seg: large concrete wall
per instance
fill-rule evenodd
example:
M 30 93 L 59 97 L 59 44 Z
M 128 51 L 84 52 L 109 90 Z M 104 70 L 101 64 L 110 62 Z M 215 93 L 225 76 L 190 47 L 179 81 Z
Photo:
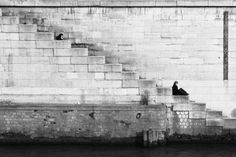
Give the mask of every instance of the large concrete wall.
M 98 143 L 134 143 L 143 131 L 151 129 L 160 133 L 159 140 L 164 140 L 163 134 L 166 129 L 166 105 L 150 106 L 137 106 L 133 105 L 119 106 L 82 106 L 66 105 L 60 104 L 59 106 L 50 104 L 45 105 L 35 104 L 8 104 L 1 103 L 0 112 L 0 142 L 11 142 L 15 143 L 30 142 L 64 142 L 87 143 L 93 144 Z

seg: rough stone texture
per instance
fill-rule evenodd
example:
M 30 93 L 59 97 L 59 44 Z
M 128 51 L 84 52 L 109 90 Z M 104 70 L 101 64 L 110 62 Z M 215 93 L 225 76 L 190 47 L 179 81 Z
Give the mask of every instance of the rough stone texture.
M 155 130 L 160 132 L 165 131 L 166 123 L 166 108 L 164 105 L 154 106 L 137 106 L 133 105 L 119 106 L 99 106 L 67 105 L 59 104 L 61 105 L 43 104 L 13 104 L 1 103 L 0 112 L 0 135 L 1 137 L 0 142 L 7 141 L 11 143 L 13 139 L 20 142 L 40 142 L 38 141 L 45 142 L 49 141 L 53 142 L 57 141 L 62 142 L 74 142 L 81 143 L 85 142 L 89 143 L 98 142 L 105 142 L 110 143 L 114 140 L 118 139 L 122 142 L 134 142 L 138 135 L 138 134 L 147 129 Z M 140 117 L 136 115 L 140 113 Z
M 234 0 L 184 0 L 142 0 L 138 1 L 132 0 L 121 0 L 117 1 L 99 0 L 93 1 L 95 0 L 87 0 L 89 1 L 81 0 L 66 0 L 68 1 L 60 0 L 33 0 L 35 1 L 29 0 L 23 0 L 25 1 L 19 0 L 13 0 L 15 1 L 9 0 L 1 0 L 0 5 L 5 6 L 57 6 L 55 7 L 64 6 L 72 6 L 70 7 L 79 6 L 118 6 L 137 6 L 155 6 L 159 7 L 166 6 L 172 6 L 176 7 L 181 6 L 200 6 L 204 7 L 211 6 L 234 6 L 236 5 Z
M 236 119 L 224 119 L 224 129 L 236 129 Z

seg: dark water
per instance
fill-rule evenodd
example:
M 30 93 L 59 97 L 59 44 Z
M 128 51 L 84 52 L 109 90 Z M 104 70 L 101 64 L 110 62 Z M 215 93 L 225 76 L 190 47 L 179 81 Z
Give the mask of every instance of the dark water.
M 67 145 L 3 145 L 0 146 L 0 157 L 236 157 L 236 145 L 217 145 L 213 144 L 207 145 L 199 145 L 192 144 L 188 145 L 173 145 L 165 146 L 157 148 L 147 149 L 138 147 L 118 146 L 89 146 Z

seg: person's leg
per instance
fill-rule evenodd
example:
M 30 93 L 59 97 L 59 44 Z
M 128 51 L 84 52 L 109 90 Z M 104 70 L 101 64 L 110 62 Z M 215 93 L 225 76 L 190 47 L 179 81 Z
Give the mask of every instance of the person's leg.
M 180 88 L 179 91 L 179 95 L 189 95 L 184 89 Z

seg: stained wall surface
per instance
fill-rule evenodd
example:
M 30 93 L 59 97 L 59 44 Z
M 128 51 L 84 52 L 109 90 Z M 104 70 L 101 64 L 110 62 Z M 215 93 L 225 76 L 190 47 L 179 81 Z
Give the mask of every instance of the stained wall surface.
M 1 142 L 25 143 L 30 142 L 49 142 L 60 143 L 64 142 L 85 143 L 93 144 L 98 143 L 135 143 L 139 134 L 146 130 L 150 129 L 159 132 L 161 136 L 159 136 L 160 140 L 164 140 L 163 132 L 166 128 L 166 108 L 164 105 L 160 106 L 124 106 L 82 106 L 64 105 L 56 106 L 48 104 L 43 106 L 32 104 L 17 104 L 5 105 L 1 103 L 1 110 L 0 123 L 1 127 L 0 132 Z

